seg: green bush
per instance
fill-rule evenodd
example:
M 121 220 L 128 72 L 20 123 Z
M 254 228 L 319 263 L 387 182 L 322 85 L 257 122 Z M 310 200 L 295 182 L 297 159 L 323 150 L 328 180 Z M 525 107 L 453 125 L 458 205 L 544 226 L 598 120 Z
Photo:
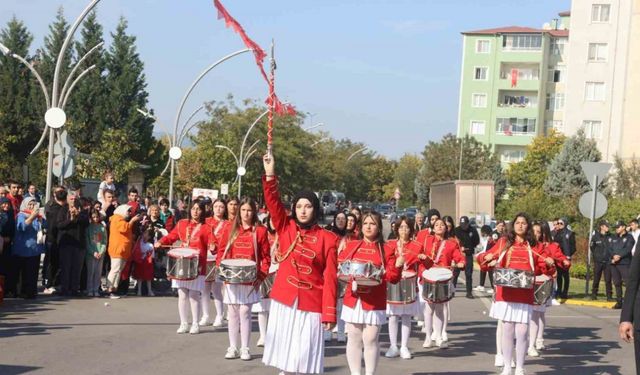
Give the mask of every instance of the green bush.
M 569 270 L 570 276 L 571 277 L 573 278 L 584 279 L 586 278 L 586 272 L 587 268 L 586 264 L 582 263 L 572 263 L 572 265 Z

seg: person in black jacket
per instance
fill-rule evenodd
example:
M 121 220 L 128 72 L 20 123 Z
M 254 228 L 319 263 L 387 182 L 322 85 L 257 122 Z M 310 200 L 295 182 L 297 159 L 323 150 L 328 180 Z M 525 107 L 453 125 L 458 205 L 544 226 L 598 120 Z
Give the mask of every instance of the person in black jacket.
M 634 341 L 634 347 L 636 367 L 636 374 L 640 375 L 640 322 L 635 322 L 635 317 L 640 317 L 640 298 L 638 295 L 640 283 L 640 255 L 637 251 L 632 257 L 631 266 L 620 319 L 619 330 L 619 334 L 622 340 L 628 342 Z
M 88 224 L 87 218 L 82 216 L 79 201 L 74 201 L 73 204 L 66 205 L 59 211 L 56 225 L 57 231 L 57 239 L 60 257 L 60 267 L 61 295 L 66 296 L 70 295 L 79 296 L 81 271 L 85 256 L 85 229 Z
M 472 291 L 472 277 L 474 261 L 473 257 L 476 246 L 480 243 L 480 239 L 477 230 L 473 227 L 470 226 L 469 218 L 463 215 L 460 219 L 460 225 L 454 229 L 454 233 L 460 244 L 460 250 L 464 253 L 466 262 L 465 268 L 466 288 L 466 298 L 473 298 Z M 454 285 L 456 285 L 458 273 L 454 277 Z
M 576 250 L 576 246 L 575 233 L 567 228 L 568 220 L 564 218 L 557 220 L 556 232 L 553 237 L 554 242 L 558 243 L 564 255 L 570 260 Z M 558 274 L 557 281 L 558 298 L 568 299 L 568 294 L 570 277 L 569 276 L 569 271 L 559 268 L 557 271 Z
M 47 231 L 45 255 L 43 263 L 42 276 L 44 290 L 44 294 L 52 294 L 56 291 L 55 286 L 59 284 L 59 250 L 57 242 L 58 237 L 56 224 L 58 220 L 59 211 L 67 204 L 67 190 L 62 186 L 56 186 L 53 191 L 53 199 L 45 204 L 45 215 L 48 226 Z
M 609 266 L 611 259 L 608 250 L 608 244 L 610 236 L 609 229 L 609 224 L 605 219 L 599 222 L 599 229 L 592 235 L 590 247 L 594 262 L 594 275 L 591 300 L 596 300 L 602 275 L 604 275 L 606 296 L 608 301 L 612 301 L 612 288 L 611 271 Z
M 635 244 L 633 236 L 626 231 L 626 223 L 622 220 L 617 220 L 615 227 L 615 234 L 609 238 L 608 245 L 608 253 L 611 258 L 610 262 L 611 274 L 616 293 L 617 302 L 613 309 L 621 309 L 623 304 L 622 293 L 622 284 L 627 278 L 632 257 L 632 250 Z

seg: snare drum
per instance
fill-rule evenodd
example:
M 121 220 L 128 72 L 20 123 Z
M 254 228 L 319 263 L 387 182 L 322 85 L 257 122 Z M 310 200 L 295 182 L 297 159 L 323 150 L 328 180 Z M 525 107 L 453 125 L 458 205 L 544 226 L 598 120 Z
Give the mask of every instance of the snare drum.
M 553 292 L 553 279 L 546 275 L 540 275 L 535 277 L 535 285 L 534 300 L 534 304 L 544 306 L 550 298 Z
M 200 251 L 188 248 L 174 248 L 167 252 L 167 278 L 178 280 L 192 280 L 196 279 L 199 273 L 199 252 Z
M 351 260 L 347 260 L 339 264 L 338 271 L 338 279 L 345 282 L 349 282 L 354 279 L 358 285 L 369 286 L 375 286 L 381 284 L 382 280 L 382 268 L 376 266 L 370 262 L 362 262 Z
M 522 270 L 506 268 L 494 268 L 494 284 L 497 286 L 521 289 L 533 289 L 535 281 L 534 273 L 531 271 Z
M 213 282 L 216 280 L 217 274 L 216 255 L 212 255 L 212 254 L 208 252 L 207 255 L 207 263 L 206 276 L 205 281 L 208 282 Z
M 247 259 L 225 259 L 220 262 L 218 274 L 219 278 L 223 281 L 230 284 L 243 284 L 255 282 L 257 275 L 257 266 L 255 261 Z
M 455 288 L 453 284 L 453 273 L 450 269 L 442 267 L 433 267 L 422 272 L 423 284 L 423 290 L 422 295 L 425 300 L 432 303 L 443 303 L 452 299 L 454 294 Z
M 416 301 L 417 296 L 416 292 L 417 286 L 417 274 L 413 271 L 403 271 L 401 280 L 397 284 L 387 283 L 387 303 L 392 304 L 410 304 Z

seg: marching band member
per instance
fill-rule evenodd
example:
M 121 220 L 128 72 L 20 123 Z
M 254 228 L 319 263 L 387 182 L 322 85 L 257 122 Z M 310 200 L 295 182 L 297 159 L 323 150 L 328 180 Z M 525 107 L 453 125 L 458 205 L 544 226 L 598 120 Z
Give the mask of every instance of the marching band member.
M 205 204 L 197 200 L 192 203 L 190 211 L 190 219 L 183 219 L 178 222 L 170 233 L 162 238 L 153 245 L 156 249 L 162 246 L 168 246 L 179 240 L 182 242 L 183 246 L 195 249 L 199 251 L 198 258 L 199 270 L 197 278 L 193 280 L 172 280 L 172 288 L 178 288 L 178 307 L 181 324 L 176 333 L 182 333 L 199 334 L 199 328 L 198 319 L 199 315 L 200 295 L 204 287 L 207 253 L 209 246 L 211 229 L 205 222 Z M 188 325 L 188 317 L 189 303 L 191 308 L 192 324 L 190 331 Z
M 291 217 L 287 217 L 286 211 L 281 202 L 275 170 L 275 161 L 272 154 L 266 154 L 263 158 L 265 174 L 263 178 L 263 187 L 266 204 L 279 240 L 279 245 L 274 260 L 280 264 L 270 296 L 272 300 L 269 317 L 263 360 L 266 365 L 276 367 L 281 370 L 280 375 L 300 373 L 323 373 L 324 342 L 321 330 L 331 330 L 336 323 L 337 255 L 336 247 L 338 239 L 336 235 L 316 225 L 321 214 L 319 198 L 312 192 L 302 192 L 294 197 Z
M 233 223 L 234 220 L 238 210 L 239 203 L 239 199 L 235 197 L 232 197 L 227 201 L 226 206 L 226 211 L 227 219 L 229 223 Z
M 223 283 L 217 279 L 213 281 L 205 281 L 203 292 L 201 297 L 202 313 L 202 317 L 200 321 L 200 326 L 205 326 L 213 324 L 214 327 L 220 327 L 223 323 L 223 316 L 224 310 L 223 306 L 222 287 Z M 223 199 L 217 198 L 212 205 L 212 211 L 213 215 L 205 220 L 212 230 L 212 238 L 218 238 L 220 235 L 224 226 L 228 223 L 225 219 L 226 205 Z M 216 311 L 216 316 L 212 324 L 210 318 L 210 306 L 211 294 L 213 294 L 214 304 Z M 217 250 L 215 246 L 210 246 L 212 255 L 217 256 Z M 212 240 L 211 245 L 216 244 Z
M 264 347 L 264 342 L 267 330 L 269 313 L 271 302 L 271 298 L 263 298 L 261 294 L 260 301 L 252 305 L 252 313 L 258 313 L 259 337 L 256 346 L 259 347 Z M 270 258 L 272 261 L 269 268 L 269 278 L 273 273 L 277 272 L 278 264 L 273 262 L 275 252 L 278 247 L 278 242 L 277 235 L 269 216 L 266 216 L 263 221 L 267 229 L 268 239 L 270 250 Z
M 449 231 L 443 219 L 437 219 L 433 225 L 433 235 L 427 237 L 424 243 L 423 253 L 418 256 L 423 261 L 421 265 L 420 274 L 426 269 L 433 267 L 439 267 L 450 268 L 453 263 L 457 269 L 465 268 L 465 260 L 460 251 L 458 243 Z M 449 306 L 448 302 L 440 303 L 436 303 L 426 300 L 424 314 L 424 322 L 426 335 L 423 347 L 428 348 L 432 346 L 432 332 L 434 333 L 436 346 L 443 348 L 448 347 L 447 340 L 443 339 L 442 334 L 444 330 L 444 324 L 449 314 Z
M 355 240 L 359 239 L 359 228 L 358 219 L 356 215 L 352 213 L 348 213 L 346 216 L 347 220 L 346 227 L 346 233 L 343 237 L 348 241 Z
M 510 375 L 514 337 L 516 342 L 516 375 L 524 374 L 524 360 L 526 355 L 528 326 L 534 301 L 534 288 L 516 288 L 498 285 L 496 289 L 495 298 L 490 311 L 490 317 L 502 321 L 502 343 L 501 347 L 504 365 L 501 375 Z M 532 271 L 537 275 L 549 272 L 549 268 L 554 266 L 554 261 L 550 258 L 546 258 L 541 254 L 542 247 L 533 236 L 531 221 L 526 213 L 518 213 L 514 218 L 512 227 L 506 237 L 500 238 L 492 249 L 478 255 L 477 259 L 482 269 L 486 270 L 497 267 L 518 270 Z
M 412 355 L 407 345 L 411 330 L 411 317 L 419 313 L 420 305 L 417 300 L 408 304 L 394 304 L 387 302 L 387 308 L 386 312 L 389 320 L 389 324 L 388 328 L 389 332 L 390 347 L 384 356 L 390 358 L 399 356 L 404 359 L 411 359 Z M 413 271 L 417 276 L 418 270 L 418 256 L 422 250 L 419 243 L 411 240 L 414 228 L 417 228 L 412 221 L 403 216 L 395 220 L 395 233 L 397 239 L 388 241 L 387 244 L 394 249 L 397 257 L 403 255 L 406 260 L 404 267 L 404 271 Z M 401 344 L 399 353 L 397 348 L 398 322 L 399 318 L 401 321 Z
M 338 246 L 338 256 L 345 247 L 347 242 L 358 239 L 355 233 L 357 227 L 356 225 L 357 219 L 355 215 L 350 213 L 345 215 L 344 213 L 338 213 L 335 218 L 336 224 L 341 221 L 340 217 L 344 217 L 344 229 L 340 231 L 333 230 L 340 238 L 340 242 Z M 345 286 L 343 282 L 339 286 L 339 290 L 337 304 L 337 316 L 336 337 L 337 342 L 343 343 L 347 341 L 345 331 L 345 322 L 339 317 L 342 311 L 343 305 L 344 290 Z M 326 339 L 328 336 L 325 331 L 325 341 L 330 341 Z
M 244 197 L 239 202 L 239 211 L 234 220 L 224 227 L 223 231 L 218 240 L 219 255 L 216 260 L 218 267 L 225 259 L 246 259 L 254 261 L 257 268 L 255 281 L 241 284 L 225 282 L 223 288 L 224 302 L 228 310 L 228 331 L 230 345 L 225 355 L 225 359 L 234 359 L 239 357 L 243 360 L 250 360 L 251 356 L 249 348 L 251 329 L 251 305 L 259 301 L 260 296 L 257 288 L 267 275 L 270 263 L 269 245 L 267 237 L 267 231 L 265 227 L 258 224 L 256 203 L 252 198 Z M 241 345 L 238 351 L 238 338 L 239 334 Z
M 440 218 L 440 212 L 436 209 L 430 209 L 427 213 L 427 218 L 428 222 L 426 228 L 414 233 L 415 239 L 422 247 L 422 253 L 425 249 L 425 242 L 428 236 L 433 235 L 433 226 L 436 220 Z M 421 280 L 421 275 L 418 275 L 418 289 L 419 311 L 416 315 L 417 321 L 417 326 L 422 328 L 422 332 L 426 331 L 424 327 L 424 313 L 426 301 L 424 299 L 422 295 L 423 286 Z
M 564 254 L 558 244 L 552 241 L 551 233 L 548 223 L 544 221 L 536 221 L 533 225 L 533 230 L 534 236 L 538 242 L 542 245 L 543 249 L 542 254 L 553 259 L 555 263 L 556 268 L 561 268 L 566 270 L 570 267 L 571 263 Z M 540 355 L 538 351 L 544 349 L 544 330 L 546 322 L 545 314 L 547 306 L 550 306 L 550 298 L 545 305 L 534 305 L 530 321 L 529 336 L 529 341 L 528 356 L 537 357 Z M 547 275 L 555 280 L 556 274 L 556 269 L 551 268 L 552 273 Z
M 382 233 L 382 218 L 377 212 L 367 212 L 362 217 L 361 240 L 348 242 L 338 257 L 338 261 L 343 262 L 349 260 L 354 261 L 370 262 L 376 267 L 381 267 L 383 273 L 381 283 L 375 286 L 360 285 L 354 280 L 347 284 L 341 317 L 347 324 L 347 358 L 351 374 L 360 374 L 361 364 L 364 349 L 365 375 L 371 375 L 375 373 L 379 356 L 379 343 L 378 338 L 381 327 L 385 322 L 386 298 L 387 282 L 395 283 L 399 281 L 405 260 L 402 254 L 396 258 L 395 249 L 389 246 L 385 245 Z

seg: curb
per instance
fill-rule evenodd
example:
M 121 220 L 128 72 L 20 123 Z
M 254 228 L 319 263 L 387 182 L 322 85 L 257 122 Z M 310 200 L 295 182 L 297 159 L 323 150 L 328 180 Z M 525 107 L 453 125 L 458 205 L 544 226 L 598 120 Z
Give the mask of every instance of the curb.
M 617 303 L 615 302 L 609 302 L 603 301 L 603 302 L 583 300 L 584 299 L 567 299 L 567 300 L 562 303 L 564 304 L 578 306 L 598 307 L 599 308 L 613 309 L 613 306 Z

